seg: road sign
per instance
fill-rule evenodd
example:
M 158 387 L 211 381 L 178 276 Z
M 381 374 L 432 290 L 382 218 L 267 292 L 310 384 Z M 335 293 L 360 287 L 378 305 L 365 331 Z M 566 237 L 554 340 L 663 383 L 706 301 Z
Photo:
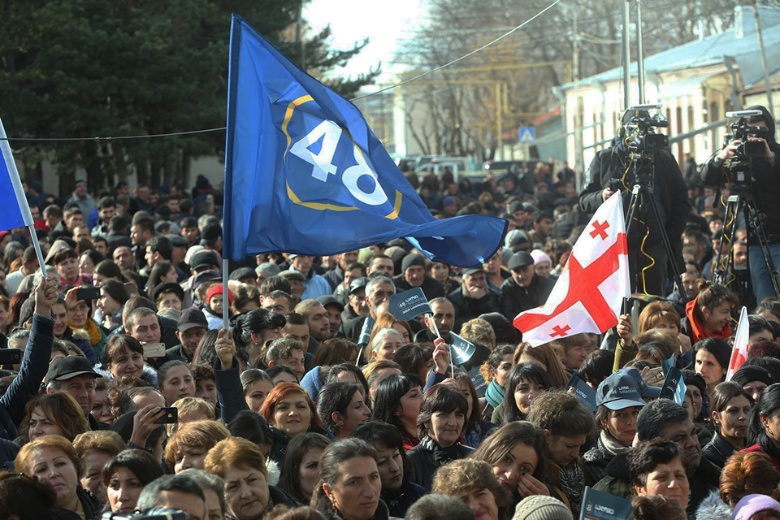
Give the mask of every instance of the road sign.
M 535 127 L 519 127 L 518 133 L 519 143 L 522 144 L 530 145 L 534 144 L 535 140 Z

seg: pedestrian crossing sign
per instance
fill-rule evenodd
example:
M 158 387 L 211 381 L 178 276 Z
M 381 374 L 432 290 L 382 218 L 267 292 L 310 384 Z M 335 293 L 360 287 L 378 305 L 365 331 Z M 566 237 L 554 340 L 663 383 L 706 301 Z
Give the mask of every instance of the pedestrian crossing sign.
M 518 135 L 520 144 L 525 144 L 530 145 L 534 143 L 535 139 L 535 127 L 519 127 Z

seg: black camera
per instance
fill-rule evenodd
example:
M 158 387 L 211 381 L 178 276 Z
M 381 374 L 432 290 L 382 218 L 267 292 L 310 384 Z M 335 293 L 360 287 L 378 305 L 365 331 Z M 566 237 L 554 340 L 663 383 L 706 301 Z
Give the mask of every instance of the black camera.
M 766 140 L 769 136 L 769 129 L 765 126 L 756 126 L 750 125 L 745 117 L 741 117 L 737 122 L 730 124 L 733 133 L 727 135 L 730 141 L 737 138 L 743 142 L 737 147 L 736 157 L 740 160 L 747 158 L 759 158 L 765 156 L 765 143 L 758 141 L 751 141 L 747 139 L 750 137 L 759 137 Z
M 619 191 L 623 188 L 623 184 L 621 180 L 622 179 L 614 178 L 610 178 L 607 182 L 607 188 L 612 191 L 615 192 Z
M 628 148 L 632 153 L 643 155 L 661 151 L 668 147 L 668 135 L 655 133 L 655 128 L 667 128 L 669 124 L 668 120 L 660 113 L 651 116 L 649 110 L 660 109 L 663 105 L 637 105 L 628 108 L 622 119 L 625 126 Z

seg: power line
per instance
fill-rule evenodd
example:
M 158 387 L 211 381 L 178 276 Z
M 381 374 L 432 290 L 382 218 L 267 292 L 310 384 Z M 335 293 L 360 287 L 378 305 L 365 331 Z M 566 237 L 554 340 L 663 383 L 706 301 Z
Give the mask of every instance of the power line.
M 90 141 L 105 142 L 117 140 L 123 140 L 147 138 L 156 138 L 200 134 L 217 132 L 226 130 L 226 126 L 207 129 L 157 134 L 131 135 L 127 136 L 114 136 L 102 137 L 98 136 L 92 137 L 63 137 L 45 138 L 23 137 L 12 137 L 0 138 L 0 140 L 13 141 L 47 142 L 80 141 Z
M 432 69 L 400 83 L 392 85 L 371 93 L 351 99 L 351 101 L 354 101 L 378 94 L 418 80 L 440 70 L 441 70 L 470 57 L 488 48 L 509 36 L 519 30 L 545 13 L 560 2 L 562 0 L 555 0 L 548 6 L 521 24 L 517 26 L 488 43 L 474 50 L 439 67 Z

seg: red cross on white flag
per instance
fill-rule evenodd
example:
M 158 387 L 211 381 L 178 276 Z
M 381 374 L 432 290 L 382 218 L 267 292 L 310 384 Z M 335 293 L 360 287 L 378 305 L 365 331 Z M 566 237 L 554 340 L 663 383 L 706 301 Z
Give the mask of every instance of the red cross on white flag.
M 630 287 L 626 237 L 621 195 L 617 193 L 600 206 L 574 246 L 566 268 L 556 283 L 547 301 L 543 306 L 520 313 L 514 320 L 514 326 L 523 332 L 523 341 L 528 342 L 533 346 L 538 346 L 560 338 L 586 332 L 599 334 L 616 325 L 623 299 L 630 296 Z
M 734 343 L 732 349 L 729 366 L 726 377 L 726 381 L 731 381 L 734 374 L 747 360 L 748 356 L 749 334 L 749 326 L 747 309 L 743 306 L 741 312 L 735 335 Z

